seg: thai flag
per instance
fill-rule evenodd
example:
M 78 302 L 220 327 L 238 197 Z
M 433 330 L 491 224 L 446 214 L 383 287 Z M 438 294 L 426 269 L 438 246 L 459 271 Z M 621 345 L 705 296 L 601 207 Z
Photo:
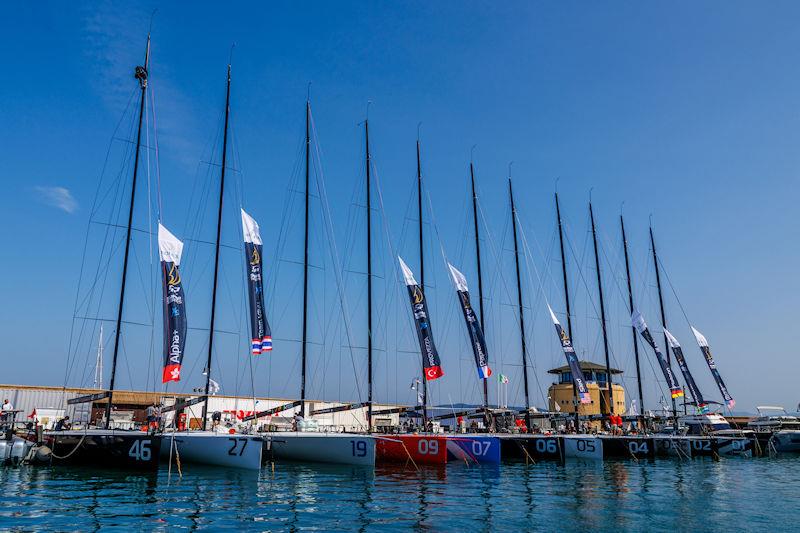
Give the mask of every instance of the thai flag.
M 258 339 L 253 339 L 251 343 L 252 353 L 254 355 L 258 355 L 261 353 L 262 349 L 262 345 L 260 340 Z
M 486 365 L 478 368 L 479 379 L 487 379 L 491 376 L 492 372 L 488 365 Z
M 262 352 L 271 351 L 272 349 L 272 341 L 271 336 L 266 336 L 262 338 L 261 343 L 261 350 Z

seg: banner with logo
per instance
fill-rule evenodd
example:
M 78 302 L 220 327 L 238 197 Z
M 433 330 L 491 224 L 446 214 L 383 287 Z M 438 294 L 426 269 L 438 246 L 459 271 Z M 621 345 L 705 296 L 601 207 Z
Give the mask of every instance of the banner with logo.
M 548 309 L 553 322 L 563 350 L 571 373 L 573 382 L 577 391 L 579 400 L 581 404 L 587 404 L 591 402 L 590 394 L 581 370 L 578 358 L 572 345 L 571 339 L 558 320 L 548 303 Z
M 448 263 L 452 278 L 455 285 L 471 342 L 476 364 L 478 371 L 479 379 L 488 379 L 492 372 L 488 364 L 488 354 L 484 336 L 477 317 L 470 303 L 470 299 L 465 276 L 453 266 Z
M 673 399 L 683 397 L 684 394 L 674 375 L 671 368 L 663 354 L 660 350 L 651 334 L 643 317 L 638 310 L 634 310 L 631 317 L 633 327 L 639 331 L 641 335 L 654 351 L 657 359 L 664 375 L 672 397 Z
M 400 257 L 398 258 L 409 295 L 423 361 L 425 379 L 429 381 L 437 379 L 443 376 L 440 359 L 433 338 L 426 300 L 422 289 L 414 278 L 413 273 Z
M 245 248 L 245 257 L 247 272 L 251 334 L 251 349 L 253 356 L 272 350 L 271 330 L 266 315 L 263 290 L 262 243 L 258 223 L 242 209 L 241 214 Z
M 164 328 L 164 362 L 162 374 L 162 383 L 180 381 L 180 375 L 185 346 L 187 331 L 187 324 L 185 312 L 185 300 L 179 267 L 184 244 L 159 223 L 158 228 L 158 239 L 160 262 L 162 273 L 162 280 L 164 304 L 163 312 Z
M 708 365 L 710 370 L 728 408 L 731 409 L 735 406 L 735 401 L 730 394 L 716 366 L 707 341 L 705 337 L 697 330 L 694 327 L 690 326 Z
M 687 364 L 680 345 L 678 341 L 668 330 L 664 329 L 664 333 L 686 382 L 686 387 L 697 406 L 698 412 L 703 413 L 708 412 L 708 408 L 697 385 L 691 374 Z

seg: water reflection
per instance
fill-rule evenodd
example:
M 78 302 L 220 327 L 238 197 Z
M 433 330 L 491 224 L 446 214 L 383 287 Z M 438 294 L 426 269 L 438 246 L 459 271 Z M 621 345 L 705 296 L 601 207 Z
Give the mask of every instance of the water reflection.
M 164 471 L 148 474 L 56 468 L 7 468 L 0 470 L 0 529 L 42 529 L 96 531 L 111 527 L 164 531 L 175 528 L 190 530 L 228 528 L 296 531 L 303 529 L 376 531 L 395 530 L 467 530 L 471 531 L 581 529 L 599 530 L 644 529 L 715 529 L 717 524 L 746 523 L 769 525 L 774 516 L 766 512 L 772 503 L 782 500 L 781 515 L 783 524 L 800 521 L 800 506 L 794 488 L 800 479 L 800 461 L 739 460 L 733 459 L 717 463 L 704 460 L 681 461 L 583 463 L 579 462 L 483 466 L 451 465 L 444 467 L 379 467 L 375 470 L 327 465 L 278 464 L 259 473 L 187 466 L 182 478 Z

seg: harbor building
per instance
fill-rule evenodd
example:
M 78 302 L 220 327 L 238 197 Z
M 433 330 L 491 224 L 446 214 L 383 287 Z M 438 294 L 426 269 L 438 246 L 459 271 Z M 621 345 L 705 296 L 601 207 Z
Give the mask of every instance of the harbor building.
M 0 384 L 0 399 L 9 399 L 16 409 L 22 411 L 16 421 L 22 423 L 33 420 L 34 415 L 47 430 L 60 418 L 67 414 L 77 427 L 100 423 L 105 414 L 108 398 L 100 399 L 90 403 L 68 404 L 68 400 L 87 395 L 105 392 L 101 389 Z M 198 396 L 189 394 L 118 390 L 114 392 L 111 418 L 113 427 L 124 429 L 135 429 L 145 422 L 147 407 L 159 404 L 166 406 Z M 293 399 L 214 395 L 209 397 L 208 419 L 216 412 L 220 414 L 222 424 L 239 422 L 248 415 L 290 403 Z M 361 431 L 367 426 L 367 411 L 366 406 L 351 410 L 331 413 L 315 417 L 321 430 L 342 431 Z M 300 410 L 296 407 L 273 416 L 260 418 L 258 424 L 266 429 L 291 426 L 292 417 Z M 190 429 L 199 429 L 202 425 L 202 402 L 182 410 L 184 424 Z M 399 426 L 399 414 L 391 413 L 373 417 L 373 426 L 377 429 Z M 343 405 L 342 402 L 331 402 L 316 400 L 306 400 L 308 412 Z M 374 403 L 373 407 L 375 411 L 396 409 L 398 405 Z M 168 424 L 174 415 L 170 413 L 164 417 Z
M 579 361 L 580 366 L 591 397 L 591 402 L 587 404 L 580 404 L 578 413 L 582 416 L 601 415 L 610 415 L 608 377 L 606 366 L 588 361 Z M 557 381 L 548 388 L 549 406 L 550 412 L 575 413 L 575 398 L 573 389 L 572 374 L 568 365 L 548 370 L 549 374 L 557 375 Z M 624 388 L 619 383 L 613 383 L 612 387 L 614 408 L 614 414 L 622 414 L 626 411 L 625 394 Z M 613 376 L 622 374 L 622 370 L 611 368 L 612 381 L 616 381 Z

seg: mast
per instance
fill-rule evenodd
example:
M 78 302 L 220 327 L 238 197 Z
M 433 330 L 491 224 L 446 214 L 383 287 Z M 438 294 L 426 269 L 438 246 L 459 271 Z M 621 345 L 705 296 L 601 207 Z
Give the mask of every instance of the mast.
M 605 360 L 607 373 L 608 403 L 609 413 L 614 415 L 613 387 L 613 383 L 610 362 L 607 329 L 604 302 L 604 297 L 600 267 L 595 221 L 593 213 L 593 207 L 590 200 L 589 205 L 594 251 L 599 299 L 602 329 Z
M 558 194 L 556 191 L 555 196 L 556 209 L 560 247 L 560 253 L 562 265 L 562 273 L 566 307 L 567 325 L 569 338 L 574 342 L 571 323 L 571 316 L 569 291 L 564 242 L 562 217 L 561 216 Z M 575 421 L 575 428 L 577 433 L 579 426 L 579 406 L 577 389 L 573 380 L 573 403 L 575 407 L 574 417 Z M 580 366 L 580 360 L 578 362 Z
M 231 66 L 229 63 L 227 71 L 226 98 L 223 140 L 221 173 L 219 193 L 218 214 L 215 247 L 215 258 L 212 291 L 212 297 L 208 349 L 206 367 L 205 400 L 202 411 L 202 429 L 206 430 L 211 373 L 215 320 L 216 303 L 218 279 L 221 231 L 223 208 L 224 187 L 227 158 L 227 148 L 230 102 L 231 70 Z
M 422 183 L 420 145 L 419 134 L 416 144 L 417 176 L 418 210 L 419 247 L 420 269 L 420 285 L 424 295 L 425 289 L 424 258 L 423 223 L 422 190 Z M 422 358 L 422 408 L 423 428 L 427 429 L 427 379 L 425 375 L 425 357 L 423 353 Z
M 301 369 L 300 414 L 305 418 L 306 379 L 307 367 L 307 325 L 308 293 L 308 267 L 309 245 L 309 201 L 310 197 L 309 193 L 310 155 L 310 99 L 307 99 L 306 108 L 305 149 L 305 210 L 304 243 L 303 282 L 303 313 L 302 326 Z
M 111 411 L 115 382 L 125 295 L 126 283 L 131 239 L 132 223 L 134 208 L 136 187 L 140 154 L 142 126 L 145 106 L 148 75 L 150 44 L 150 36 L 148 33 L 144 66 L 137 66 L 135 70 L 135 77 L 139 83 L 141 93 L 139 111 L 136 143 L 131 190 L 131 194 L 127 227 L 119 301 L 116 324 L 113 357 L 108 398 L 105 414 L 105 429 L 109 429 Z
M 649 232 L 652 250 L 652 254 L 656 277 L 657 286 L 659 301 L 662 328 L 666 330 L 666 318 L 665 314 L 660 276 L 657 253 L 653 233 L 652 224 L 649 228 Z M 665 332 L 664 334 L 664 342 L 667 364 L 671 366 L 668 340 Z M 671 398 L 673 415 L 673 419 L 677 416 L 677 412 L 675 398 Z
M 368 329 L 368 410 L 367 415 L 368 427 L 368 432 L 372 432 L 372 402 L 373 398 L 372 367 L 373 360 L 372 317 L 372 274 L 371 251 L 371 171 L 371 157 L 369 145 L 368 118 L 365 121 L 365 143 L 366 155 L 365 159 L 366 169 L 366 199 L 367 221 L 367 305 L 368 319 L 367 321 Z
M 526 426 L 531 426 L 527 359 L 527 347 L 525 337 L 524 312 L 522 291 L 521 286 L 521 276 L 518 245 L 517 230 L 517 214 L 514 201 L 511 177 L 509 167 L 509 176 L 508 183 L 511 208 L 515 263 L 518 298 L 518 308 L 520 323 L 520 334 L 522 357 L 524 387 L 526 414 Z
M 478 297 L 479 305 L 481 330 L 485 332 L 482 281 L 481 257 L 480 253 L 479 230 L 477 211 L 477 198 L 474 173 L 474 166 L 472 161 L 470 161 L 470 172 L 472 192 L 473 215 L 475 238 L 475 245 L 477 265 L 478 287 Z M 488 411 L 488 380 L 483 378 L 483 390 L 485 418 L 486 424 L 488 429 L 491 422 Z
M 640 405 L 640 420 L 642 424 L 642 429 L 644 429 L 644 412 L 643 391 L 640 367 L 638 340 L 636 334 L 636 328 L 632 326 L 632 332 L 636 369 L 638 390 Z M 623 216 L 620 214 L 620 220 L 624 252 L 630 312 L 632 314 L 634 309 L 633 298 L 628 249 L 628 243 L 626 236 Z

